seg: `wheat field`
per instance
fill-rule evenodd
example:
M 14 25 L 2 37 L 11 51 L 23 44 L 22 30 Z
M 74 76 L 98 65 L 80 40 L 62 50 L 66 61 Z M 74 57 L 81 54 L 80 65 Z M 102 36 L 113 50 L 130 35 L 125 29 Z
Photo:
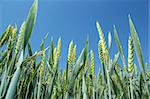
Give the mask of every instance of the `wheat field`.
M 58 39 L 57 45 L 54 45 L 54 41 L 50 41 L 50 45 L 45 48 L 44 46 L 47 36 L 47 34 L 43 39 L 40 45 L 40 50 L 33 52 L 29 42 L 34 26 L 36 22 L 36 18 L 38 10 L 38 0 L 35 0 L 32 6 L 29 11 L 27 19 L 24 21 L 19 29 L 15 26 L 9 25 L 6 29 L 2 34 L 0 38 L 0 99 L 150 99 L 150 72 L 149 65 L 145 63 L 143 57 L 139 38 L 137 33 L 133 22 L 130 15 L 128 17 L 129 21 L 129 25 L 130 35 L 128 41 L 128 49 L 127 53 L 129 58 L 125 59 L 120 40 L 117 33 L 117 30 L 114 25 L 114 34 L 108 33 L 108 45 L 105 40 L 104 34 L 98 21 L 96 23 L 96 27 L 99 34 L 99 39 L 97 47 L 99 53 L 95 53 L 90 49 L 88 47 L 88 39 L 85 46 L 80 53 L 79 57 L 76 57 L 76 44 L 72 41 L 70 42 L 68 50 L 68 55 L 66 63 L 66 66 L 64 70 L 58 70 L 59 64 L 61 64 L 59 61 L 61 54 L 61 38 Z M 110 57 L 109 53 L 112 42 L 111 35 L 114 35 L 115 41 L 118 49 L 118 53 L 114 54 L 114 58 Z M 101 63 L 102 68 L 95 76 L 95 54 L 99 54 L 99 60 Z M 140 71 L 137 67 L 134 61 L 134 58 L 137 58 Z M 118 59 L 121 58 L 122 66 L 119 64 Z M 45 53 L 48 52 L 48 55 Z M 36 58 L 40 57 L 40 59 Z

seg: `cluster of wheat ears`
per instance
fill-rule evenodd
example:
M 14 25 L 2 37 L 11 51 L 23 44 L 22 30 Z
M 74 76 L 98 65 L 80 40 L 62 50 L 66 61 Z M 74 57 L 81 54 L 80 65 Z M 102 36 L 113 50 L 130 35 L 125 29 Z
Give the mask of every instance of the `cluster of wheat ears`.
M 58 39 L 58 43 L 55 48 L 53 41 L 50 42 L 50 46 L 44 49 L 44 44 L 47 36 L 45 36 L 40 46 L 40 50 L 33 53 L 30 45 L 29 41 L 36 19 L 38 4 L 38 0 L 35 0 L 29 12 L 27 19 L 23 23 L 19 29 L 11 25 L 9 25 L 0 38 L 0 99 L 65 99 L 108 99 L 150 99 L 150 71 L 147 64 L 145 64 L 143 59 L 142 52 L 139 39 L 133 23 L 130 16 L 129 17 L 130 36 L 128 40 L 128 54 L 127 65 L 117 33 L 115 26 L 114 27 L 114 36 L 118 49 L 118 53 L 115 54 L 113 59 L 110 58 L 109 52 L 111 44 L 111 35 L 109 32 L 108 39 L 108 48 L 104 36 L 104 35 L 98 22 L 96 22 L 96 26 L 99 34 L 100 39 L 98 45 L 99 58 L 101 63 L 102 67 L 97 76 L 95 74 L 94 56 L 94 52 L 88 50 L 88 40 L 85 46 L 77 59 L 76 57 L 76 45 L 71 41 L 69 45 L 68 56 L 65 69 L 59 71 L 58 69 L 61 50 L 61 38 Z M 140 69 L 139 73 L 137 67 L 134 62 L 134 56 L 135 54 L 138 61 L 138 65 Z M 118 61 L 119 55 L 123 66 L 120 65 Z M 46 58 L 46 53 L 49 49 L 47 60 Z M 37 59 L 40 55 L 41 59 Z M 19 33 L 19 35 L 16 34 Z

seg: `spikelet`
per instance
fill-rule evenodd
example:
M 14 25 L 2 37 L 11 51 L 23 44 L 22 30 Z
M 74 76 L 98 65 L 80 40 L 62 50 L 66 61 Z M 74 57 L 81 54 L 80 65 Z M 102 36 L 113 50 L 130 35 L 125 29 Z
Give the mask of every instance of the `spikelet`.
M 68 60 L 67 58 L 69 65 L 72 65 L 73 57 L 72 59 L 73 46 L 73 41 L 71 41 L 69 45 L 68 56 Z
M 133 57 L 134 57 L 133 43 L 132 39 L 133 38 L 129 37 L 128 44 L 128 72 L 132 75 L 134 71 L 134 61 L 133 63 L 134 59 Z
M 68 92 L 67 91 L 67 87 L 66 80 L 66 69 L 63 74 L 63 79 L 62 84 L 64 93 Z
M 22 23 L 24 24 L 22 24 L 20 29 L 20 33 L 18 37 L 17 44 L 16 42 L 15 54 L 17 54 L 20 48 L 20 47 L 22 44 L 24 36 L 25 28 L 25 22 Z
M 57 50 L 57 60 L 59 60 L 61 51 L 61 38 L 58 39 Z
M 57 56 L 57 48 L 55 46 L 53 53 L 53 57 L 55 63 Z
M 10 34 L 10 36 L 8 40 L 8 46 L 7 44 L 8 51 L 11 50 L 11 42 L 12 34 Z
M 36 59 L 32 59 L 30 63 L 31 65 L 31 69 L 33 75 L 35 71 L 35 63 Z
M 98 47 L 99 57 L 101 61 L 102 65 L 104 62 L 103 54 L 101 41 L 99 39 Z
M 13 49 L 16 37 L 17 30 L 12 26 L 11 25 L 9 32 L 10 32 L 10 36 L 8 42 L 8 50 L 12 50 Z
M 10 36 L 10 31 L 9 33 L 11 26 L 12 25 L 9 25 L 3 34 L 0 38 L 0 47 L 3 45 L 6 39 L 8 40 Z
M 96 22 L 97 30 L 98 30 L 101 43 L 101 45 L 104 56 L 103 59 L 104 57 L 105 63 L 108 59 L 108 51 L 106 46 L 106 42 L 101 28 L 98 22 Z
M 57 48 L 54 48 L 53 56 L 54 58 L 53 57 L 54 61 L 54 68 L 56 71 L 56 66 L 58 61 L 57 58 L 58 60 L 57 55 Z
M 76 57 L 76 44 L 73 48 L 73 57 L 72 55 L 73 61 L 73 65 L 75 63 Z
M 19 92 L 18 90 L 19 96 L 17 97 L 21 97 L 21 93 L 24 85 L 25 80 L 23 76 L 21 82 L 20 80 L 19 90 Z
M 92 77 L 94 77 L 95 70 L 94 59 L 94 53 L 91 49 L 90 53 L 91 55 L 91 69 Z
M 69 45 L 68 55 L 68 59 L 67 59 L 69 66 L 70 64 L 70 69 L 69 70 L 71 74 L 73 67 L 73 41 L 71 41 Z
M 17 32 L 17 28 L 13 28 L 12 31 L 12 40 L 10 40 L 14 43 L 11 44 L 14 45 L 16 38 Z
M 45 56 L 45 51 L 43 51 L 43 53 L 41 55 L 41 72 L 40 70 L 41 74 L 42 78 L 44 76 L 45 68 L 45 59 L 46 61 Z

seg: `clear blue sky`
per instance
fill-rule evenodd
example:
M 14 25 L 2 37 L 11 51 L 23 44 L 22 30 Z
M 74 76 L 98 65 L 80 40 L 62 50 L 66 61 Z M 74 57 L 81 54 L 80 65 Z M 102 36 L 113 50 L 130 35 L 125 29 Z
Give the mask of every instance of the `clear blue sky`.
M 114 40 L 113 33 L 113 24 L 115 24 L 118 31 L 118 33 L 124 52 L 126 58 L 127 56 L 127 45 L 129 33 L 128 14 L 130 14 L 136 27 L 139 36 L 141 41 L 142 48 L 144 55 L 145 62 L 148 62 L 149 58 L 149 54 L 148 48 L 149 44 L 148 17 L 148 0 L 70 0 L 72 1 L 66 0 L 39 0 L 39 4 L 38 13 L 36 24 L 30 40 L 33 51 L 39 50 L 39 46 L 45 34 L 49 31 L 49 35 L 47 39 L 46 46 L 48 46 L 52 36 L 56 46 L 58 37 L 62 37 L 62 47 L 60 65 L 61 68 L 64 68 L 66 62 L 69 43 L 72 39 L 77 46 L 77 56 L 85 45 L 86 38 L 89 36 L 89 48 L 94 50 L 95 55 L 96 73 L 100 64 L 98 56 L 97 44 L 99 39 L 95 23 L 98 19 L 102 27 L 106 39 L 107 41 L 108 32 L 112 32 L 112 39 L 111 58 L 114 53 L 117 53 L 117 48 Z M 32 4 L 33 0 L 0 0 L 0 34 L 7 26 L 7 25 L 11 24 L 15 25 L 16 24 L 20 27 L 21 23 L 25 20 L 28 13 L 29 9 Z

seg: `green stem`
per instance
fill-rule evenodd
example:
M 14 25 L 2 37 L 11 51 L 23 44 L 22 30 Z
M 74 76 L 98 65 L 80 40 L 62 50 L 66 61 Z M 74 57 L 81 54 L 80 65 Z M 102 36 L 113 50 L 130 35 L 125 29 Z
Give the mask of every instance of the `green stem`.
M 134 99 L 133 95 L 133 91 L 132 82 L 132 78 L 130 76 L 130 87 L 131 99 Z
M 107 79 L 108 88 L 109 98 L 109 99 L 113 99 L 111 98 L 111 94 L 110 81 L 109 70 L 108 69 L 106 65 L 106 67 Z M 109 66 L 110 68 L 110 59 L 108 60 Z
M 38 90 L 37 99 L 40 99 L 40 95 L 41 87 L 41 76 L 42 76 L 40 72 L 40 76 L 38 84 Z

